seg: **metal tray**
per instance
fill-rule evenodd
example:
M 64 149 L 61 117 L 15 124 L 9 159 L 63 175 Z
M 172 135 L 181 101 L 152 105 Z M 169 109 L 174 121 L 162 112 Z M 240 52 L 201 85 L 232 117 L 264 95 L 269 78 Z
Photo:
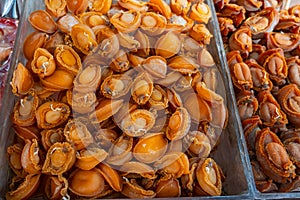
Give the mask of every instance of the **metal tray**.
M 223 189 L 222 196 L 214 197 L 202 197 L 205 199 L 253 199 L 257 192 L 255 192 L 255 187 L 245 141 L 236 105 L 233 87 L 231 82 L 230 75 L 227 65 L 226 58 L 213 3 L 211 0 L 207 0 L 206 3 L 210 6 L 212 13 L 212 17 L 208 25 L 208 28 L 213 35 L 209 49 L 214 58 L 223 80 L 224 84 L 224 92 L 226 96 L 226 100 L 228 111 L 228 125 L 221 135 L 220 143 L 211 155 L 221 167 L 226 178 L 223 184 Z M 10 118 L 16 98 L 11 91 L 10 82 L 12 78 L 14 68 L 15 68 L 18 62 L 25 63 L 25 58 L 22 51 L 24 41 L 27 35 L 33 31 L 32 27 L 28 22 L 27 18 L 32 11 L 40 9 L 44 9 L 44 0 L 35 0 L 34 2 L 30 0 L 25 0 L 23 6 L 20 22 L 11 63 L 11 67 L 8 76 L 6 84 L 5 93 L 2 100 L 2 107 L 0 115 L 0 124 L 1 128 L 0 133 L 0 162 L 0 175 L 1 179 L 0 184 L 0 198 L 5 198 L 5 194 L 7 191 L 12 175 L 11 171 L 8 164 L 6 152 L 7 147 L 13 143 L 14 137 L 14 132 L 11 127 L 12 124 Z

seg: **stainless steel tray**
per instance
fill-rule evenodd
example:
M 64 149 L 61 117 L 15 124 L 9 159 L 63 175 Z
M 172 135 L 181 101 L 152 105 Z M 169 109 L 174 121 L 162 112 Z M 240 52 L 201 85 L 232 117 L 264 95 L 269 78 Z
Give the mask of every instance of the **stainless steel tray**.
M 248 154 L 246 149 L 246 145 L 242 130 L 238 113 L 235 102 L 234 92 L 226 62 L 226 58 L 217 20 L 213 3 L 211 0 L 205 1 L 210 7 L 213 14 L 208 26 L 209 29 L 214 36 L 212 40 L 209 49 L 213 56 L 223 79 L 224 83 L 228 112 L 228 125 L 221 136 L 219 144 L 212 154 L 213 157 L 221 167 L 226 178 L 223 184 L 223 191 L 222 196 L 214 197 L 202 197 L 206 199 L 252 199 L 256 195 L 254 181 L 252 175 Z M 0 137 L 0 157 L 2 158 L 0 161 L 0 175 L 1 179 L 0 186 L 0 197 L 5 198 L 5 194 L 12 176 L 12 172 L 10 171 L 7 159 L 6 152 L 7 147 L 13 143 L 14 139 L 14 132 L 11 126 L 10 116 L 16 99 L 12 92 L 9 84 L 12 78 L 13 71 L 19 61 L 20 62 L 25 63 L 25 58 L 22 51 L 24 41 L 27 35 L 33 31 L 30 24 L 28 23 L 27 18 L 32 11 L 39 9 L 44 9 L 44 0 L 38 0 L 32 1 L 30 0 L 24 0 L 23 11 L 20 19 L 19 28 L 12 58 L 11 65 L 6 84 L 5 93 L 3 97 L 3 106 L 1 110 L 0 117 L 1 130 Z

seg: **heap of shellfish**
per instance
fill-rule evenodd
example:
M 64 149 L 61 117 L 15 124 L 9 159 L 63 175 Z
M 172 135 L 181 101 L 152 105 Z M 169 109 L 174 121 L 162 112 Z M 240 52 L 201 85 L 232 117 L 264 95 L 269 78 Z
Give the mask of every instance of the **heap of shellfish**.
M 18 138 L 14 144 L 8 147 L 7 152 L 10 166 L 15 175 L 6 196 L 7 199 L 26 199 L 42 192 L 47 199 L 100 198 L 120 198 L 127 197 L 131 198 L 221 195 L 224 175 L 220 167 L 210 155 L 227 123 L 227 114 L 226 101 L 220 93 L 224 84 L 219 81 L 220 73 L 208 48 L 213 36 L 207 27 L 211 16 L 211 10 L 204 1 L 192 2 L 185 0 L 173 0 L 168 4 L 162 0 L 151 0 L 147 2 L 132 0 L 120 0 L 114 4 L 111 0 L 55 0 L 45 0 L 45 10 L 38 10 L 31 13 L 28 19 L 35 31 L 28 35 L 24 42 L 23 53 L 28 63 L 18 63 L 11 82 L 12 91 L 18 98 L 11 116 L 15 132 Z
M 227 48 L 227 60 L 236 93 L 237 104 L 249 153 L 256 186 L 260 192 L 287 192 L 299 189 L 300 177 L 299 162 L 300 136 L 299 132 L 300 122 L 300 31 L 300 6 L 296 5 L 285 10 L 287 1 L 257 1 L 249 0 L 232 2 L 223 0 L 215 0 L 215 6 L 218 11 L 218 19 L 224 43 Z

